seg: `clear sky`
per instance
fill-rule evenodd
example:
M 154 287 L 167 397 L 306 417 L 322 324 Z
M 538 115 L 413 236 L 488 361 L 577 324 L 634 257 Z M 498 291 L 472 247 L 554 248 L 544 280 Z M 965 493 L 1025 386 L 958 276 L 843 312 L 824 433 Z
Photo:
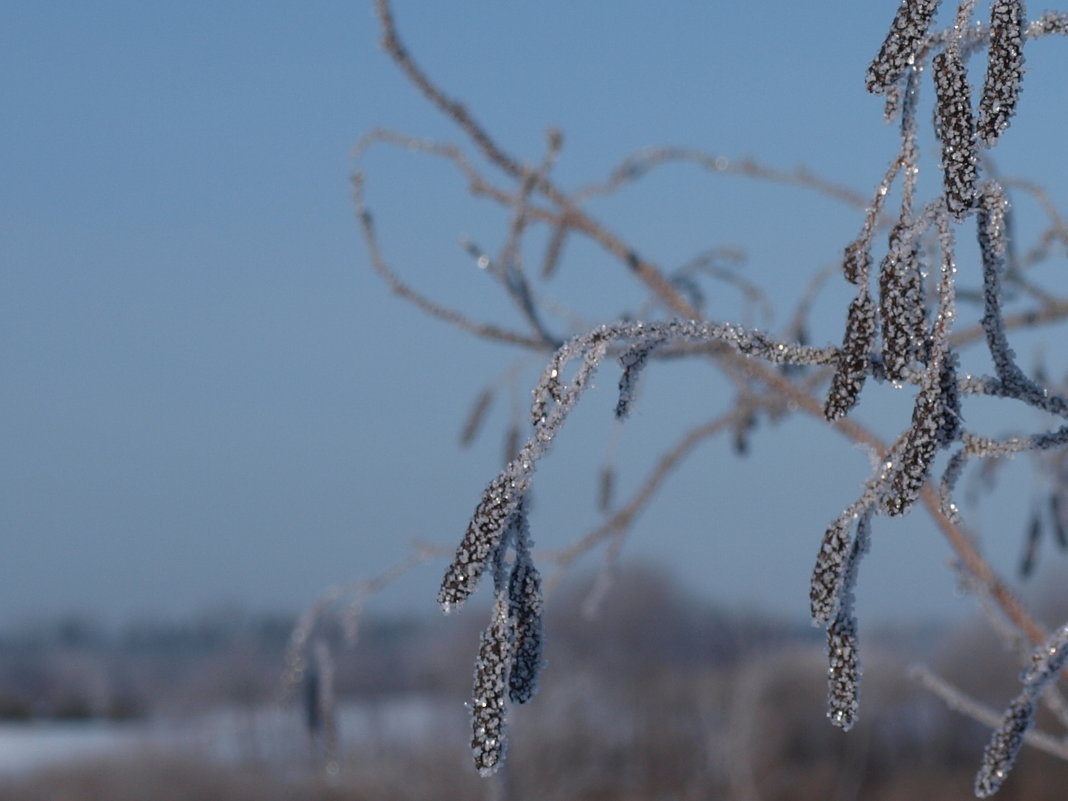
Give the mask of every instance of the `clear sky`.
M 299 609 L 328 585 L 374 575 L 407 555 L 414 541 L 453 545 L 498 462 L 510 404 L 503 390 L 480 440 L 464 451 L 456 443 L 465 412 L 480 391 L 518 366 L 521 403 L 540 364 L 524 354 L 474 341 L 404 305 L 372 273 L 352 214 L 351 146 L 374 125 L 459 144 L 462 136 L 409 86 L 381 50 L 369 0 L 338 2 L 8 2 L 0 8 L 0 153 L 0 624 L 73 611 L 119 621 L 146 615 L 181 615 L 231 601 L 257 609 Z M 864 92 L 864 70 L 884 37 L 897 2 L 639 2 L 437 3 L 397 0 L 397 22 L 417 60 L 520 158 L 535 163 L 552 124 L 566 133 L 556 180 L 570 188 L 604 176 L 625 154 L 650 145 L 675 144 L 788 169 L 800 166 L 868 195 L 894 153 L 896 133 L 882 122 L 882 102 Z M 856 495 L 868 458 L 830 430 L 801 419 L 758 432 L 744 461 L 718 441 L 687 462 L 632 532 L 628 555 L 657 558 L 711 599 L 805 617 L 809 574 L 824 527 Z M 810 275 L 835 261 L 862 224 L 861 212 L 802 191 L 672 168 L 593 209 L 650 258 L 671 269 L 711 245 L 747 248 L 746 276 L 770 289 L 779 328 Z M 633 486 L 687 425 L 709 418 L 731 400 L 707 367 L 675 364 L 651 368 L 634 419 L 618 432 L 610 419 L 615 372 L 610 366 L 537 476 L 534 537 L 541 547 L 560 547 L 598 523 L 593 496 L 599 464 L 615 452 L 624 488 Z M 374 149 L 362 163 L 387 258 L 414 285 L 481 320 L 510 321 L 500 297 L 456 242 L 467 234 L 492 253 L 502 243 L 504 215 L 469 197 L 454 171 L 421 157 Z M 966 611 L 933 526 L 918 513 L 906 521 L 876 520 L 874 550 L 862 567 L 859 604 L 885 616 Z M 1001 169 L 1044 182 L 1067 208 L 1063 41 L 1034 45 L 1019 116 L 997 152 Z M 545 291 L 592 324 L 641 306 L 640 287 L 594 248 L 575 248 Z M 1031 494 L 1028 461 L 1005 471 L 1006 490 L 974 517 L 985 547 L 1005 568 L 1015 564 Z M 433 609 L 441 559 L 382 595 L 381 608 Z M 837 275 L 816 308 L 813 331 L 818 343 L 837 341 L 849 296 Z M 885 435 L 907 424 L 910 397 L 874 398 L 867 420 Z M 710 304 L 717 317 L 740 319 L 739 303 L 726 290 Z M 1063 569 L 1063 558 L 1046 550 L 1047 568 Z M 1019 426 L 1043 424 L 1025 413 Z

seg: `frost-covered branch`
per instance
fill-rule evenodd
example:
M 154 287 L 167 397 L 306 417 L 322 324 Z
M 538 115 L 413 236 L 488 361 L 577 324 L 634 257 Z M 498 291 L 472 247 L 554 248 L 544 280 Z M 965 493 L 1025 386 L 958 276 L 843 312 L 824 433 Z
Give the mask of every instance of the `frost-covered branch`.
M 1046 193 L 1023 181 L 1000 178 L 983 154 L 1005 137 L 1020 101 L 1025 48 L 1031 39 L 1068 33 L 1068 14 L 1053 11 L 1028 21 L 1022 0 L 992 0 L 989 20 L 975 22 L 975 0 L 958 1 L 951 26 L 937 30 L 939 0 L 903 0 L 865 78 L 868 91 L 885 96 L 885 117 L 899 130 L 899 143 L 871 194 L 861 194 L 811 174 L 679 147 L 650 148 L 628 157 L 603 180 L 566 193 L 550 172 L 563 139 L 554 133 L 540 161 L 530 165 L 507 151 L 465 106 L 434 82 L 402 44 L 388 0 L 374 0 L 386 51 L 424 97 L 450 119 L 489 166 L 484 172 L 458 148 L 377 130 L 360 142 L 359 153 L 380 142 L 444 159 L 462 173 L 472 193 L 507 211 L 509 223 L 495 259 L 470 242 L 465 247 L 513 303 L 523 330 L 506 330 L 441 306 L 401 280 L 386 264 L 357 180 L 357 212 L 372 264 L 397 295 L 476 337 L 522 347 L 549 357 L 533 390 L 527 439 L 510 446 L 508 464 L 486 487 L 442 580 L 437 600 L 447 612 L 461 605 L 488 571 L 494 583 L 493 611 L 479 646 L 474 685 L 472 747 L 478 771 L 491 774 L 504 759 L 506 705 L 531 698 L 541 663 L 541 586 L 528 529 L 527 508 L 536 469 L 605 360 L 616 358 L 620 367 L 616 417 L 628 417 L 647 366 L 656 359 L 691 358 L 718 369 L 736 389 L 736 402 L 667 452 L 629 501 L 613 512 L 606 502 L 604 522 L 552 557 L 563 568 L 606 538 L 617 555 L 624 531 L 687 452 L 709 436 L 733 428 L 743 440 L 760 419 L 802 413 L 871 451 L 875 463 L 856 500 L 831 520 L 819 546 L 810 589 L 811 616 L 827 633 L 830 719 L 842 728 L 851 728 L 859 713 L 860 674 L 854 588 L 873 531 L 922 505 L 955 551 L 963 580 L 1025 640 L 1045 646 L 988 748 L 977 792 L 992 793 L 1007 772 L 1030 724 L 1034 702 L 1063 666 L 1066 634 L 1050 640 L 981 553 L 955 498 L 956 484 L 969 463 L 1025 452 L 1045 458 L 1066 453 L 1068 426 L 999 437 L 969 429 L 964 407 L 976 396 L 999 397 L 1066 418 L 1068 403 L 1043 377 L 1025 375 L 1009 343 L 1009 332 L 1068 317 L 1068 301 L 1046 288 L 1027 270 L 1068 242 L 1065 224 Z M 840 346 L 811 347 L 806 323 L 817 289 L 803 296 L 785 335 L 701 319 L 704 297 L 696 267 L 667 272 L 585 208 L 586 201 L 633 186 L 652 170 L 671 163 L 794 186 L 841 201 L 862 212 L 859 234 L 841 252 L 840 268 L 854 295 L 844 313 Z M 597 243 L 648 293 L 642 311 L 674 318 L 562 324 L 536 285 L 563 270 L 571 240 Z M 887 443 L 854 418 L 875 383 L 913 392 L 911 415 Z M 1008 186 L 1037 198 L 1049 220 L 1029 251 L 1016 242 Z M 991 374 L 960 374 L 962 349 L 981 338 L 986 341 Z M 735 286 L 771 320 L 767 294 L 751 282 L 723 272 L 714 276 Z M 545 235 L 539 272 L 526 269 L 525 237 L 539 226 Z M 1068 490 L 1051 492 L 1056 531 L 1067 531 Z M 492 397 L 483 393 L 463 430 L 468 442 L 483 420 Z M 978 240 L 981 264 L 961 263 L 957 242 L 964 235 Z M 935 196 L 922 200 L 920 175 L 931 162 L 940 178 Z M 954 331 L 961 310 L 974 302 L 983 307 L 980 324 Z M 937 153 L 922 153 L 920 127 L 933 119 Z M 1014 293 L 1032 304 L 1030 311 L 1009 311 Z M 972 75 L 978 61 L 986 63 L 981 81 Z M 982 86 L 973 109 L 971 86 Z

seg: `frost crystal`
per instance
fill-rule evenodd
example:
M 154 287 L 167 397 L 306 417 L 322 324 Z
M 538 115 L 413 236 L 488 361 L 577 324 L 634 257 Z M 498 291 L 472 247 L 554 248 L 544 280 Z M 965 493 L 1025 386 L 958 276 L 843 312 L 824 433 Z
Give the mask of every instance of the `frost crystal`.
M 902 0 L 890 30 L 879 52 L 868 69 L 866 84 L 868 91 L 876 94 L 887 92 L 897 81 L 906 68 L 913 63 L 930 27 L 940 0 Z
M 1024 4 L 1022 0 L 995 0 L 991 8 L 990 39 L 987 70 L 980 100 L 977 127 L 978 136 L 988 147 L 993 146 L 1002 132 L 1006 129 L 1015 110 L 1022 79 L 1024 59 L 1022 47 L 1023 43 L 1023 28 Z
M 844 416 L 856 403 L 869 369 L 870 353 L 873 344 L 875 331 L 874 305 L 866 289 L 862 288 L 860 293 L 849 306 L 842 348 L 839 354 L 837 368 L 832 378 L 830 389 L 824 408 L 826 418 L 832 421 Z
M 975 126 L 970 103 L 970 90 L 964 65 L 958 50 L 951 48 L 935 57 L 933 65 L 937 103 L 935 116 L 937 133 L 941 143 L 945 201 L 947 209 L 956 220 L 961 221 L 974 204 L 977 167 Z

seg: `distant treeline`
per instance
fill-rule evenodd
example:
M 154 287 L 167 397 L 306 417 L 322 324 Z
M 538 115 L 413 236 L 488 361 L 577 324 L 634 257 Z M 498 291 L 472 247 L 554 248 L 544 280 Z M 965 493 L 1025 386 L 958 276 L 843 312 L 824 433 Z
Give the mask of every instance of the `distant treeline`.
M 865 707 L 855 733 L 847 737 L 827 722 L 824 700 L 828 679 L 821 631 L 754 612 L 726 609 L 697 599 L 668 574 L 649 568 L 621 569 L 595 611 L 590 609 L 590 577 L 579 577 L 555 592 L 545 624 L 550 630 L 543 687 L 510 738 L 509 782 L 520 797 L 584 799 L 723 798 L 765 797 L 793 801 L 839 797 L 897 799 L 961 797 L 990 731 L 955 712 L 906 676 L 908 664 L 918 662 L 957 678 L 964 691 L 995 706 L 1012 693 L 1012 655 L 992 649 L 982 626 L 956 626 L 953 634 L 937 628 L 889 628 L 865 633 Z M 368 616 L 359 621 L 355 642 L 345 643 L 345 614 L 325 631 L 334 641 L 337 701 L 349 710 L 365 710 L 382 730 L 348 740 L 342 725 L 339 744 L 340 774 L 318 796 L 285 766 L 227 765 L 192 760 L 180 767 L 133 753 L 127 762 L 42 774 L 15 789 L 12 798 L 56 797 L 55 787 L 107 782 L 111 798 L 152 797 L 157 782 L 176 790 L 176 769 L 190 790 L 173 798 L 234 797 L 239 785 L 257 799 L 458 798 L 478 797 L 488 790 L 467 767 L 462 708 L 471 691 L 470 653 L 480 634 L 482 614 L 414 619 Z M 187 623 L 140 624 L 112 631 L 75 617 L 0 635 L 0 710 L 6 718 L 116 718 L 194 715 L 218 709 L 259 711 L 283 698 L 287 643 L 298 618 L 227 611 L 205 614 Z M 1061 799 L 1068 776 L 1062 763 L 1028 749 L 1023 756 L 1033 767 L 1016 774 L 1027 799 Z M 454 724 L 431 717 L 403 737 L 403 749 L 389 735 L 388 718 L 404 708 L 405 699 L 417 699 L 416 709 L 456 709 Z M 983 661 L 967 658 L 979 649 L 993 656 Z

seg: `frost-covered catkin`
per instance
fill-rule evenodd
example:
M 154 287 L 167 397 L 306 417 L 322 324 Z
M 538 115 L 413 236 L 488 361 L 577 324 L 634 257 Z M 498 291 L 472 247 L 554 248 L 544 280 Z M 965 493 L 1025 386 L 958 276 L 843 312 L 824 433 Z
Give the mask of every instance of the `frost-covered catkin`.
M 829 528 L 824 538 L 813 576 L 811 594 L 813 619 L 816 623 L 827 625 L 828 671 L 828 715 L 833 724 L 847 730 L 854 724 L 859 707 L 860 666 L 854 609 L 855 597 L 854 592 L 860 561 L 869 548 L 872 509 L 866 495 L 857 503 L 847 509 Z M 849 532 L 855 521 L 855 533 L 850 539 Z
M 856 285 L 861 284 L 867 276 L 871 264 L 870 237 L 857 240 L 847 245 L 844 251 L 843 266 L 843 274 L 847 281 Z
M 1023 744 L 1025 734 L 1033 724 L 1035 703 L 1023 695 L 1011 704 L 1004 717 L 1001 725 L 995 732 L 984 752 L 983 762 L 975 782 L 975 796 L 982 798 L 989 797 L 997 791 L 1007 777 L 1018 753 Z
M 505 694 L 511 657 L 511 641 L 506 599 L 501 593 L 497 600 L 490 626 L 482 633 L 475 667 L 472 704 L 472 752 L 475 765 L 480 775 L 486 776 L 494 774 L 503 760 L 505 745 Z
M 543 638 L 541 577 L 529 556 L 529 552 L 519 553 L 511 574 L 508 588 L 509 612 L 514 628 L 514 655 L 509 677 L 509 699 L 516 703 L 526 703 L 536 694 L 538 675 L 542 666 Z
M 974 119 L 971 108 L 971 94 L 964 64 L 958 51 L 953 47 L 935 57 L 933 67 L 937 102 L 935 115 L 936 129 L 941 145 L 944 192 L 947 209 L 956 220 L 961 221 L 974 204 L 977 173 L 977 160 Z
M 824 536 L 813 573 L 810 589 L 811 611 L 814 623 L 818 625 L 829 625 L 838 617 L 851 615 L 854 602 L 854 590 L 861 558 L 868 550 L 870 538 L 870 525 L 875 497 L 866 490 L 865 495 L 855 504 L 846 509 L 829 527 Z M 855 523 L 855 534 L 849 535 Z
M 502 532 L 518 509 L 519 501 L 529 484 L 530 475 L 514 469 L 507 469 L 493 480 L 484 492 L 453 559 L 446 571 L 438 596 L 439 603 L 446 612 L 458 607 L 474 589 L 485 568 L 487 561 L 497 548 Z
M 994 145 L 1002 132 L 1007 128 L 1015 110 L 1022 80 L 1024 60 L 1023 51 L 1023 31 L 1024 7 L 1023 0 L 995 0 L 991 7 L 990 39 L 987 70 L 980 100 L 977 130 L 979 139 L 989 147 Z
M 820 626 L 829 622 L 837 607 L 839 592 L 846 567 L 850 546 L 850 519 L 839 518 L 827 529 L 822 542 L 813 573 L 810 589 L 810 602 L 813 621 Z
M 618 419 L 625 419 L 629 414 L 631 405 L 633 401 L 635 388 L 638 378 L 653 352 L 664 342 L 663 338 L 654 338 L 648 341 L 642 342 L 627 349 L 619 358 L 619 362 L 623 369 L 619 382 L 619 394 L 615 414 Z
M 882 357 L 887 377 L 894 381 L 903 381 L 905 372 L 918 356 L 923 342 L 925 310 L 923 282 L 916 243 L 906 240 L 907 228 L 898 224 L 891 233 L 889 250 L 881 265 L 879 278 L 880 298 L 880 317 L 882 324 Z
M 883 93 L 889 90 L 898 80 L 906 68 L 912 64 L 930 27 L 940 0 L 902 0 L 889 32 L 878 54 L 869 67 L 865 83 L 869 92 Z
M 849 307 L 842 347 L 839 353 L 837 367 L 832 379 L 828 396 L 824 408 L 826 418 L 832 421 L 844 416 L 856 403 L 869 369 L 870 355 L 875 333 L 875 315 L 874 304 L 866 289 L 862 289 L 860 293 L 851 303 Z
M 1027 732 L 1033 725 L 1037 701 L 1045 690 L 1063 671 L 1068 660 L 1068 623 L 1055 632 L 1033 652 L 1031 665 L 1021 675 L 1023 687 L 1021 692 L 1008 707 L 999 726 L 984 751 L 983 760 L 975 781 L 975 794 L 980 797 L 988 797 L 997 791 L 1009 774 Z
M 828 628 L 827 633 L 829 658 L 828 681 L 828 715 L 833 724 L 845 730 L 850 729 L 855 723 L 859 706 L 859 690 L 860 668 L 855 617 L 851 614 L 840 614 Z
M 884 511 L 891 516 L 900 516 L 909 511 L 916 500 L 929 473 L 931 465 L 942 440 L 945 420 L 940 388 L 936 385 L 922 388 L 917 397 L 913 411 L 912 424 L 900 453 L 899 462 L 891 478 L 889 491 L 884 499 Z

